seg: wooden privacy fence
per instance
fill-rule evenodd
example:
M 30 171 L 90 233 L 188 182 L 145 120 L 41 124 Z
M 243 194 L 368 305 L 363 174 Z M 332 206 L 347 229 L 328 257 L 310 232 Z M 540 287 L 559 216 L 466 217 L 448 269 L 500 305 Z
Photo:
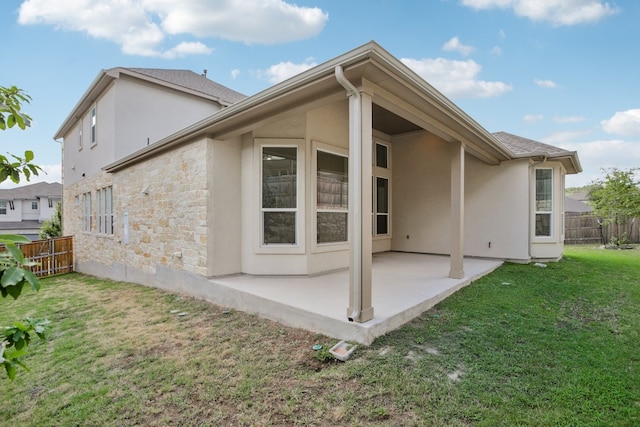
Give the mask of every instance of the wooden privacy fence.
M 40 240 L 18 245 L 26 257 L 39 264 L 29 268 L 37 277 L 43 277 L 72 272 L 74 263 L 73 256 L 73 237 L 69 236 L 67 237 L 61 237 L 45 240 Z
M 600 226 L 599 218 L 592 214 L 565 213 L 565 243 L 570 244 L 606 244 L 610 242 L 612 236 L 616 235 L 616 224 L 610 224 L 606 226 Z M 624 225 L 620 225 L 620 234 L 625 233 L 630 243 L 640 243 L 640 219 L 636 218 L 634 222 L 630 218 L 625 220 Z

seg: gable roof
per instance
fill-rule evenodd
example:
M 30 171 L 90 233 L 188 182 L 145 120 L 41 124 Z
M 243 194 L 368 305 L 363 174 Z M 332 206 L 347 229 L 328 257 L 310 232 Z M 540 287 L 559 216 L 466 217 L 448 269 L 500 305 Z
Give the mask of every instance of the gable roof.
M 53 183 L 41 182 L 10 189 L 0 189 L 0 200 L 28 200 L 40 198 L 62 198 L 62 184 L 55 182 Z
M 532 151 L 524 147 L 519 148 L 512 140 L 511 148 L 499 137 L 489 132 L 411 69 L 380 46 L 374 40 L 331 60 L 312 68 L 219 111 L 210 116 L 117 161 L 103 168 L 108 172 L 114 172 L 164 151 L 196 139 L 206 137 L 222 139 L 240 135 L 268 122 L 282 118 L 287 114 L 298 109 L 345 98 L 345 89 L 337 78 L 338 69 L 354 85 L 365 89 L 374 84 L 373 105 L 380 107 L 438 136 L 448 142 L 463 142 L 466 152 L 489 164 L 498 165 L 503 161 L 529 157 L 526 153 Z M 577 154 L 553 147 L 556 151 L 546 148 L 543 153 L 536 150 L 535 156 L 556 158 L 562 161 L 568 173 L 581 172 Z
M 150 77 L 154 79 L 175 85 L 207 95 L 218 99 L 221 104 L 227 106 L 246 98 L 246 96 L 229 88 L 215 82 L 209 79 L 205 76 L 194 72 L 190 70 L 172 69 L 136 68 L 123 68 L 123 70 L 127 70 Z
M 206 77 L 189 70 L 115 67 L 101 71 L 88 88 L 55 134 L 54 139 L 62 138 L 75 124 L 81 114 L 89 108 L 106 88 L 115 80 L 119 79 L 123 75 L 128 76 L 219 103 L 223 107 L 227 107 L 247 97 L 231 89 L 210 80 Z
M 575 151 L 570 151 L 557 147 L 533 140 L 515 135 L 505 132 L 497 132 L 492 134 L 503 143 L 511 152 L 514 158 L 530 158 L 541 157 L 547 159 L 556 159 L 561 161 L 568 173 L 578 173 L 582 171 L 581 166 Z

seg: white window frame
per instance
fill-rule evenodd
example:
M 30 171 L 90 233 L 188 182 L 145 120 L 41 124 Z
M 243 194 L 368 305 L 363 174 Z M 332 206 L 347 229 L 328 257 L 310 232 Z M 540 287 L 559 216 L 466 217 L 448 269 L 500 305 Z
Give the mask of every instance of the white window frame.
M 305 163 L 305 140 L 294 138 L 254 138 L 254 163 L 255 169 L 258 173 L 256 185 L 255 198 L 257 218 L 256 218 L 254 231 L 255 241 L 255 253 L 286 254 L 299 254 L 305 252 L 306 237 L 304 232 L 305 228 L 305 178 L 306 174 Z M 264 147 L 275 147 L 290 148 L 294 147 L 297 149 L 296 178 L 296 207 L 289 210 L 296 213 L 295 244 L 263 244 L 264 240 L 263 213 L 269 211 L 284 211 L 284 209 L 263 209 L 262 204 L 262 153 Z
M 93 148 L 97 143 L 97 108 L 95 105 L 91 108 L 89 117 L 90 121 L 90 144 Z
M 374 138 L 373 143 L 373 153 L 372 157 L 373 165 L 372 188 L 372 235 L 374 240 L 392 239 L 392 171 L 391 167 L 392 163 L 392 150 L 389 142 Z M 377 212 L 377 184 L 378 178 L 387 180 L 388 186 L 387 203 L 388 201 L 388 212 L 384 213 Z M 377 145 L 385 146 L 387 150 L 386 168 L 377 166 Z M 378 215 L 387 215 L 387 234 L 377 234 L 377 219 Z
M 92 196 L 90 191 L 83 193 L 82 198 L 83 214 L 82 219 L 83 217 L 83 231 L 88 233 L 92 232 Z
M 78 151 L 82 150 L 83 148 L 83 120 L 81 120 L 79 121 L 78 130 Z
M 534 237 L 539 240 L 552 239 L 554 236 L 555 228 L 554 230 L 555 206 L 554 200 L 555 194 L 555 190 L 554 186 L 555 182 L 554 175 L 554 169 L 551 167 L 534 168 L 534 175 L 533 179 L 534 183 L 533 194 L 534 201 L 533 230 Z M 550 202 L 551 206 L 549 210 L 538 209 L 537 198 L 538 197 L 537 190 L 537 179 L 538 171 L 542 170 L 547 170 L 551 172 L 551 180 L 550 187 L 551 191 L 550 198 Z M 538 236 L 536 228 L 537 218 L 538 215 L 549 215 L 549 234 L 539 235 Z
M 32 201 L 31 204 L 31 210 L 37 210 L 39 209 L 39 205 L 37 201 Z
M 312 159 L 313 195 L 313 219 L 312 239 L 313 243 L 312 252 L 317 253 L 337 251 L 349 249 L 350 240 L 349 209 L 351 205 L 351 198 L 349 194 L 348 207 L 346 210 L 338 209 L 318 209 L 317 204 L 318 191 L 317 180 L 317 157 L 318 151 L 322 151 L 328 153 L 344 157 L 348 159 L 349 153 L 347 149 L 324 143 L 317 141 L 312 141 Z M 347 240 L 342 242 L 317 243 L 317 212 L 343 212 L 347 214 Z M 351 176 L 349 172 L 349 180 Z
M 0 215 L 7 215 L 7 201 L 5 200 L 0 200 Z
M 102 234 L 113 235 L 113 193 L 112 186 L 108 186 L 97 190 L 98 214 L 98 233 Z

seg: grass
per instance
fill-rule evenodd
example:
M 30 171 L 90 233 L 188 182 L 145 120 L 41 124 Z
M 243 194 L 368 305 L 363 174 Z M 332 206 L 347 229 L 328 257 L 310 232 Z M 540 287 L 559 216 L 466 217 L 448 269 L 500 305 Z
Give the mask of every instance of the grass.
M 640 426 L 640 250 L 612 251 L 586 247 L 567 247 L 565 259 L 542 268 L 531 265 L 506 264 L 398 330 L 378 339 L 369 347 L 360 346 L 348 362 L 326 361 L 311 349 L 316 342 L 330 347 L 337 340 L 284 326 L 250 315 L 163 291 L 74 274 L 45 280 L 39 294 L 25 294 L 18 301 L 0 300 L 0 325 L 26 316 L 50 318 L 54 327 L 47 341 L 34 341 L 26 361 L 32 371 L 20 371 L 15 382 L 0 377 L 0 425 L 43 426 L 76 425 L 124 426 L 129 425 L 283 425 L 602 426 Z

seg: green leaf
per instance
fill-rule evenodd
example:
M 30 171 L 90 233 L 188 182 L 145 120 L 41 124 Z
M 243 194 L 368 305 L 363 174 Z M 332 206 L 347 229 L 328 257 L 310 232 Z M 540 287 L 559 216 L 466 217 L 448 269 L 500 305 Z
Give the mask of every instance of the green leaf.
M 16 116 L 13 114 L 9 114 L 7 120 L 7 125 L 10 129 L 11 128 L 16 124 Z
M 7 269 L 2 276 L 0 280 L 0 285 L 5 288 L 12 286 L 14 287 L 20 283 L 24 284 L 23 280 L 24 278 L 24 271 L 21 267 L 12 266 Z
M 21 235 L 3 234 L 1 235 L 0 236 L 0 243 L 31 243 L 31 240 L 26 237 Z
M 32 271 L 28 270 L 24 270 L 24 278 L 31 286 L 33 291 L 39 291 L 41 286 L 40 283 L 39 279 L 37 277 Z
M 10 380 L 14 380 L 16 375 L 16 370 L 14 364 L 9 360 L 5 360 L 3 364 L 4 364 L 8 376 Z
M 26 151 L 25 152 L 25 162 L 31 162 L 34 158 L 34 154 L 32 151 L 28 150 Z
M 3 292 L 3 295 L 5 290 L 7 295 L 9 295 L 14 298 L 14 300 L 18 298 L 20 295 L 22 291 L 25 282 L 21 282 L 15 286 L 1 287 L 0 288 Z
M 21 266 L 24 261 L 24 255 L 20 249 L 14 244 L 9 242 L 4 242 L 6 243 L 5 245 L 8 253 L 10 253 L 11 257 Z

